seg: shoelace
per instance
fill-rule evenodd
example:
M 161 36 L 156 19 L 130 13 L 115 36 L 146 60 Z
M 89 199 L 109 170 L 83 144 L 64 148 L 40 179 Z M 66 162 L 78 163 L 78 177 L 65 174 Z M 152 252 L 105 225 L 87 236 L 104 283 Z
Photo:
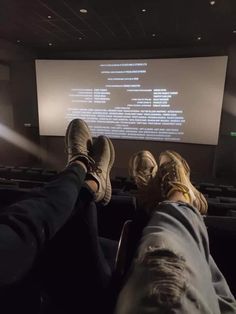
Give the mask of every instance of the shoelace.
M 140 175 L 136 175 L 136 183 L 139 188 L 139 189 L 143 189 L 144 188 L 145 190 L 148 185 L 149 181 L 152 176 L 151 174 L 147 175 L 146 173 L 145 177 L 143 174 L 138 174 Z
M 89 151 L 82 146 L 81 144 L 76 144 L 78 145 L 67 146 L 65 147 L 66 153 L 69 153 L 69 149 L 71 151 L 76 150 L 80 150 L 80 153 L 77 155 L 79 159 L 79 157 L 83 157 L 87 159 L 88 163 L 88 172 L 93 172 L 97 174 L 97 175 L 103 172 L 102 171 L 99 167 L 98 168 L 94 160 L 88 155 Z M 75 160 L 76 160 L 76 155 L 72 158 Z
M 97 168 L 97 166 L 95 162 L 90 164 L 89 162 L 89 172 L 93 172 L 97 174 L 97 175 L 103 172 L 102 171 L 98 166 Z

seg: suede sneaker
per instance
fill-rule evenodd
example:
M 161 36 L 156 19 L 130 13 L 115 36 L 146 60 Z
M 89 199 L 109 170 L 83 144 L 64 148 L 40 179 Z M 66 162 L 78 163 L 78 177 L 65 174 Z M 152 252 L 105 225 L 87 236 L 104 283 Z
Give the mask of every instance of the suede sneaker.
M 158 169 L 158 166 L 156 161 L 154 157 L 149 151 L 145 150 L 136 153 L 132 155 L 129 161 L 129 173 L 130 175 L 134 180 L 137 187 L 142 189 L 144 187 L 148 186 L 149 182 L 155 177 Z
M 88 171 L 94 168 L 95 163 L 93 159 L 89 156 L 89 151 L 91 150 L 92 144 L 92 136 L 89 128 L 85 121 L 81 119 L 73 119 L 69 124 L 66 131 L 65 139 L 65 143 L 66 149 L 68 156 L 68 164 L 69 164 L 77 160 L 82 161 L 85 165 L 86 166 Z
M 112 167 L 115 159 L 115 151 L 113 145 L 111 141 L 108 137 L 104 136 L 99 136 L 93 145 L 91 156 L 95 162 L 97 170 L 89 172 L 87 178 L 95 180 L 98 184 L 98 190 L 95 194 L 95 202 L 99 202 L 104 206 L 108 204 L 111 198 L 112 188 L 111 189 L 110 172 Z
M 135 183 L 137 186 L 137 192 L 136 194 L 137 204 L 140 209 L 145 209 L 146 213 L 150 215 L 156 207 L 158 203 L 162 200 L 161 196 L 159 178 L 157 175 L 158 170 L 158 166 L 156 161 L 153 155 L 148 151 L 144 150 L 136 153 L 132 155 L 129 161 L 129 172 L 130 176 L 134 179 Z
M 203 194 L 198 191 L 192 184 L 190 180 L 190 169 L 185 159 L 184 159 L 177 153 L 173 151 L 166 151 L 160 154 L 159 161 L 159 175 L 161 183 L 161 192 L 163 198 L 168 199 L 173 193 L 177 191 L 183 193 L 187 203 L 197 208 L 201 214 L 206 214 L 208 207 L 207 202 Z

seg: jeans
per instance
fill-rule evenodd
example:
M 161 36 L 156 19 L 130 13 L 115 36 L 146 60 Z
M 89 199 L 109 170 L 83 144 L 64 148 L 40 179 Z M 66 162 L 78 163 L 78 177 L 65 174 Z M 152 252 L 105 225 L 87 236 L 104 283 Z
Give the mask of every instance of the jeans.
M 217 314 L 222 313 L 226 314 L 236 313 L 236 302 L 223 276 L 217 267 L 210 254 L 209 249 L 209 243 L 207 231 L 202 217 L 196 209 L 185 203 L 165 201 L 159 204 L 147 225 L 143 230 L 143 234 L 125 284 L 120 293 L 116 307 L 115 314 L 131 314 L 182 313 Z

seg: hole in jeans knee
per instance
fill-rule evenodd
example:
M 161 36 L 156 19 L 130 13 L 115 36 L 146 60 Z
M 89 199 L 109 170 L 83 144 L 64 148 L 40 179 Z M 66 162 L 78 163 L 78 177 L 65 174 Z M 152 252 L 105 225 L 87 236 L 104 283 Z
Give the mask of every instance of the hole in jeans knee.
M 149 247 L 143 256 L 136 261 L 148 270 L 151 274 L 151 281 L 149 285 L 147 299 L 146 301 L 150 301 L 155 304 L 167 309 L 173 307 L 177 308 L 180 304 L 182 295 L 186 292 L 185 264 L 186 266 L 184 258 L 173 252 L 167 249 L 153 247 Z

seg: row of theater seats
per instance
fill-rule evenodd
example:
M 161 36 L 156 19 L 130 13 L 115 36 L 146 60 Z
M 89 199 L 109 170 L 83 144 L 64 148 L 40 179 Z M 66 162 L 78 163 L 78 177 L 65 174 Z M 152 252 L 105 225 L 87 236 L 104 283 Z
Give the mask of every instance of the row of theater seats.
M 57 173 L 57 171 L 40 168 L 20 167 L 4 166 L 0 166 L 0 189 L 6 188 L 7 189 L 28 189 L 43 186 L 47 182 L 53 179 Z M 202 192 L 207 199 L 209 208 L 208 215 L 221 216 L 236 216 L 236 188 L 231 185 L 217 185 L 210 183 L 201 183 L 199 184 L 195 184 L 196 188 Z M 112 194 L 114 195 L 126 197 L 132 197 L 136 191 L 136 186 L 134 182 L 125 177 L 117 177 L 112 180 Z
M 194 184 L 197 189 L 203 193 L 206 198 L 208 202 L 209 209 L 208 211 L 208 215 L 221 216 L 236 216 L 236 188 L 232 185 L 225 185 L 209 183 L 200 183 L 198 184 Z M 118 177 L 112 181 L 113 193 L 115 195 L 121 195 L 126 196 L 133 195 L 137 190 L 135 184 L 130 180 L 123 177 Z
M 10 181 L 0 182 L 2 186 L 4 183 L 10 186 L 11 185 L 18 183 L 20 188 L 23 181 L 29 181 L 29 187 L 34 186 L 41 183 L 42 184 L 52 179 L 58 172 L 54 170 L 45 169 L 36 167 L 22 167 L 6 166 L 0 165 L 0 180 L 5 179 Z M 196 188 L 202 192 L 205 196 L 212 200 L 215 198 L 224 197 L 226 202 L 232 203 L 231 199 L 227 200 L 226 198 L 236 198 L 236 188 L 232 185 L 225 185 L 209 183 L 197 183 L 199 184 L 194 184 Z M 118 194 L 132 192 L 136 190 L 136 186 L 133 181 L 128 178 L 124 177 L 117 177 L 112 180 L 113 194 Z
M 24 167 L 4 166 L 0 165 L 0 187 L 3 187 L 4 185 L 9 188 L 11 187 L 30 188 L 38 186 L 42 186 L 45 183 L 51 180 L 57 173 L 57 171 L 40 168 L 32 167 Z
M 219 184 L 204 182 L 198 183 L 192 182 L 194 186 L 204 194 L 209 197 L 213 197 L 220 196 L 225 197 L 236 197 L 236 188 L 232 185 L 227 185 Z M 116 178 L 112 180 L 112 184 L 113 188 L 114 189 L 118 191 L 127 191 L 136 190 L 136 186 L 133 181 L 128 178 L 124 177 L 121 177 L 117 176 Z

